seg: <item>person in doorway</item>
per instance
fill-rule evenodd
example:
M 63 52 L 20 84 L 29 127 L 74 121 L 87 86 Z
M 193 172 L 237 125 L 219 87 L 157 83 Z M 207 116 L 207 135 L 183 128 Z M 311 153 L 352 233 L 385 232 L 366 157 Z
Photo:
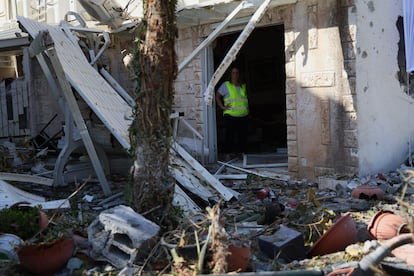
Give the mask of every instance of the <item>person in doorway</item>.
M 248 118 L 249 110 L 248 105 L 248 101 L 246 88 L 246 84 L 241 81 L 239 68 L 235 67 L 231 67 L 229 80 L 222 83 L 216 93 L 216 102 L 220 109 L 223 110 L 224 125 L 226 129 L 225 134 L 224 150 L 223 151 L 226 155 L 226 159 L 228 159 L 230 155 L 245 153 L 247 144 Z

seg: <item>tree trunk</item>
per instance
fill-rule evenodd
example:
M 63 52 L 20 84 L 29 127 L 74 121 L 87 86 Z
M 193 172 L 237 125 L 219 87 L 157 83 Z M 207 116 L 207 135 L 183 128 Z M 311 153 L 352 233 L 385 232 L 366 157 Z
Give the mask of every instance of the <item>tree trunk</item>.
M 138 37 L 138 50 L 135 57 L 138 85 L 137 91 L 135 120 L 131 128 L 131 144 L 135 154 L 135 161 L 133 167 L 133 180 L 131 193 L 134 210 L 141 213 L 148 212 L 151 219 L 155 222 L 160 224 L 171 206 L 174 190 L 174 183 L 169 171 L 169 153 L 172 137 L 172 130 L 170 118 L 173 101 L 173 82 L 176 76 L 177 70 L 175 47 L 176 27 L 175 18 L 176 0 L 144 0 L 144 17 Z

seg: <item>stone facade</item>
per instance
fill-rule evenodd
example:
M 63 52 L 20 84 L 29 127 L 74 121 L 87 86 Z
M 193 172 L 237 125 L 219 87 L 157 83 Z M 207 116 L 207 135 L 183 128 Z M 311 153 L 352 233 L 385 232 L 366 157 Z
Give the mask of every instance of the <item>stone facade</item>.
M 352 20 L 355 9 L 353 1 L 331 1 L 299 1 L 295 4 L 276 7 L 268 10 L 257 27 L 279 24 L 283 24 L 285 32 L 286 106 L 288 161 L 289 174 L 293 178 L 314 178 L 321 175 L 337 173 L 357 173 L 358 169 L 357 155 L 358 147 L 356 128 L 355 87 L 355 27 Z M 205 127 L 203 120 L 203 103 L 201 85 L 201 60 L 197 58 L 179 74 L 176 85 L 175 107 L 177 111 L 183 111 L 186 118 L 201 132 Z M 210 25 L 180 29 L 177 44 L 178 60 L 182 60 L 198 46 L 202 39 L 211 33 Z M 329 61 L 325 61 L 328 54 Z
M 406 119 L 412 117 L 412 99 L 403 93 L 405 88 L 396 78 L 399 69 L 397 59 L 399 34 L 395 24 L 402 13 L 402 4 L 397 0 L 384 1 L 334 0 L 299 0 L 294 4 L 284 5 L 268 9 L 257 27 L 271 26 L 283 24 L 284 30 L 286 117 L 286 139 L 288 151 L 288 167 L 291 178 L 313 178 L 328 174 L 366 174 L 395 168 L 404 160 L 409 146 L 413 143 L 412 122 Z M 205 120 L 204 88 L 208 83 L 208 75 L 210 70 L 199 55 L 178 75 L 175 85 L 174 111 L 184 112 L 184 118 L 199 132 L 205 135 L 208 130 Z M 133 35 L 121 37 L 117 34 L 111 37 L 112 44 L 105 54 L 108 58 L 110 72 L 126 90 L 133 94 L 135 89 L 131 62 L 132 56 Z M 31 93 L 34 100 L 31 104 L 40 108 L 51 105 L 53 111 L 41 114 L 33 107 L 31 121 L 34 133 L 51 118 L 53 112 L 59 110 L 54 104 L 48 103 L 44 94 L 52 95 L 47 83 L 37 71 L 41 69 L 35 63 L 32 68 Z M 213 25 L 206 24 L 179 29 L 176 47 L 179 65 L 213 30 Z M 241 31 L 243 26 L 232 26 L 230 31 Z M 6 14 L 0 8 L 0 18 Z M 60 124 L 62 116 L 55 122 Z

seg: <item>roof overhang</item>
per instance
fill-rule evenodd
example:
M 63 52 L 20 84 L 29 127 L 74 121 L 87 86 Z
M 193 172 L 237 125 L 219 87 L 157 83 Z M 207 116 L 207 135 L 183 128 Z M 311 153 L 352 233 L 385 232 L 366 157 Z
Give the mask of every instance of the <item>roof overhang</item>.
M 210 0 L 206 1 L 182 1 L 185 2 L 200 2 L 193 4 L 179 6 L 177 10 L 177 24 L 178 28 L 183 28 L 200 25 L 221 22 L 243 1 L 221 0 Z M 246 7 L 241 11 L 239 12 L 236 18 L 250 17 L 256 10 L 263 2 L 263 0 L 246 0 Z M 269 8 L 290 4 L 294 4 L 298 0 L 274 0 L 269 4 Z
M 12 29 L 4 31 L 0 31 L 0 51 L 11 51 L 16 49 L 20 49 L 21 47 L 29 45 L 29 40 L 28 35 L 24 33 L 19 29 Z
M 21 47 L 29 45 L 29 39 L 28 34 L 22 32 L 18 25 L 17 21 L 8 21 L 3 23 L 0 27 L 0 52 L 14 51 L 22 49 Z

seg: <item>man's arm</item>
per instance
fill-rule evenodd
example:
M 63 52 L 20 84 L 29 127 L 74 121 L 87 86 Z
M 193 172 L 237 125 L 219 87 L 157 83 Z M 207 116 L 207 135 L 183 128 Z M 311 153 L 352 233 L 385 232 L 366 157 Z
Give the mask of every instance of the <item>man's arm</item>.
M 219 107 L 223 110 L 224 110 L 228 108 L 224 106 L 223 101 L 223 96 L 218 92 L 217 91 L 215 95 L 216 101 Z

